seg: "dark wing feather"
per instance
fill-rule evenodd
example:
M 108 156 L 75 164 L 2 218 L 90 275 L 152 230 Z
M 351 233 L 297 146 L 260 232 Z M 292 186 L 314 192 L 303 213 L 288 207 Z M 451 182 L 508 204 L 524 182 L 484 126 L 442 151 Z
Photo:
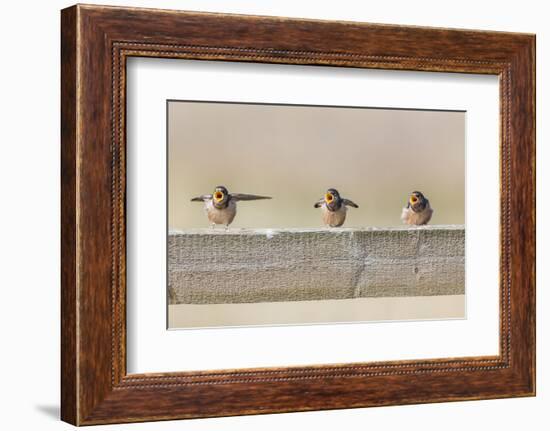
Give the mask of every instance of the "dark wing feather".
M 204 201 L 212 199 L 212 194 L 207 194 L 192 198 L 191 201 L 198 202 L 204 202 Z
M 323 205 L 324 201 L 324 200 L 322 197 L 321 199 L 316 202 L 315 201 L 314 208 L 319 208 Z
M 271 197 L 255 195 L 250 194 L 236 193 L 231 193 L 230 195 L 233 200 L 238 201 L 248 201 L 266 199 L 271 199 Z
M 343 199 L 343 201 L 344 205 L 349 206 L 356 208 L 359 208 L 357 204 L 356 204 L 352 201 L 348 199 Z

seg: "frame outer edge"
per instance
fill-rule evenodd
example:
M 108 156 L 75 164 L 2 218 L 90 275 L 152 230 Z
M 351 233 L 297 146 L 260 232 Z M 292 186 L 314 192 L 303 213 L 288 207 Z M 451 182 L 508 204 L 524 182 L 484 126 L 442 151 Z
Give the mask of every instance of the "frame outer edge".
M 61 168 L 61 327 L 61 392 L 60 419 L 74 425 L 79 425 L 78 386 L 78 332 L 77 317 L 78 313 L 77 286 L 77 213 L 78 198 L 77 175 L 77 141 L 78 61 L 78 6 L 72 6 L 61 11 Z
M 533 153 L 531 162 L 532 168 L 532 177 L 534 182 L 532 195 L 533 209 L 532 219 L 534 231 L 533 234 L 534 238 L 533 263 L 532 274 L 534 286 L 532 295 L 533 307 L 533 315 L 531 320 L 532 328 L 533 353 L 532 362 L 532 371 L 531 373 L 533 381 L 532 390 L 532 395 L 536 397 L 537 386 L 536 382 L 537 378 L 536 371 L 536 288 L 536 267 L 537 263 L 536 258 L 536 208 L 536 154 L 537 150 L 536 139 L 536 55 L 536 35 L 533 35 L 530 45 L 530 54 L 532 61 L 532 74 L 531 78 L 533 84 L 531 101 L 532 107 L 532 120 L 533 124 L 532 129 L 532 137 Z
M 526 350 L 528 357 L 526 361 L 527 371 L 527 395 L 536 397 L 536 35 L 529 35 L 527 39 L 526 47 L 522 52 L 524 57 L 520 62 L 526 69 L 526 74 L 524 79 L 526 88 L 526 110 L 531 114 L 525 118 L 526 137 L 528 152 L 528 157 L 526 161 L 526 179 L 529 183 L 529 194 L 524 198 L 530 207 L 529 227 L 527 233 L 528 247 L 524 256 L 528 258 L 530 283 L 524 290 L 529 306 L 526 319 L 529 346 Z
M 513 143 L 511 147 L 511 186 L 512 194 L 510 223 L 512 227 L 511 237 L 510 274 L 512 290 L 512 342 L 514 346 L 511 350 L 511 362 L 515 375 L 515 380 L 520 396 L 536 396 L 536 237 L 536 181 L 535 166 L 536 162 L 535 111 L 535 73 L 536 69 L 535 36 L 530 35 L 525 37 L 521 46 L 517 48 L 511 60 L 512 99 L 510 132 Z
M 527 55 L 528 59 L 527 63 L 530 68 L 527 81 L 530 91 L 528 101 L 531 111 L 531 122 L 528 126 L 529 130 L 529 141 L 531 149 L 530 167 L 529 178 L 532 182 L 532 188 L 531 193 L 528 198 L 532 204 L 531 215 L 530 221 L 532 225 L 531 235 L 533 239 L 530 250 L 531 266 L 530 270 L 532 278 L 529 295 L 531 311 L 529 320 L 530 330 L 530 341 L 531 345 L 530 354 L 530 368 L 529 372 L 530 382 L 530 387 L 529 396 L 536 396 L 536 335 L 536 228 L 536 124 L 536 35 L 532 35 L 528 40 Z

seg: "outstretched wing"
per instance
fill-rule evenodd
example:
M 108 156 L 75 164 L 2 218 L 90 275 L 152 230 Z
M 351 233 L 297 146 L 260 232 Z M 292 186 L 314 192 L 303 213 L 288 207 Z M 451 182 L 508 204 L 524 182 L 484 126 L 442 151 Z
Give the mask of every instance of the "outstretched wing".
M 344 205 L 349 206 L 356 208 L 359 208 L 357 204 L 356 204 L 352 201 L 348 199 L 343 199 L 343 201 Z
M 315 201 L 314 208 L 319 208 L 323 205 L 324 201 L 324 200 L 322 197 L 321 199 L 316 202 Z
M 201 202 L 212 199 L 212 194 L 206 194 L 196 197 L 192 198 L 191 201 L 200 202 Z
M 230 197 L 236 201 L 248 201 L 266 199 L 271 199 L 271 197 L 248 194 L 238 193 L 231 193 Z

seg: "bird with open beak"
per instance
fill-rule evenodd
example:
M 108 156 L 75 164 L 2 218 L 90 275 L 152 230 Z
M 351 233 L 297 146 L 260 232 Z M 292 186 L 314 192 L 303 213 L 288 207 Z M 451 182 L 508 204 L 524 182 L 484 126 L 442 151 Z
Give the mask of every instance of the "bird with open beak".
M 424 225 L 428 223 L 432 217 L 433 211 L 427 198 L 419 191 L 413 191 L 410 196 L 407 205 L 402 209 L 401 219 L 405 224 L 414 225 Z
M 200 202 L 204 202 L 204 206 L 207 217 L 213 229 L 216 224 L 223 224 L 227 228 L 233 221 L 237 212 L 237 207 L 236 202 L 241 201 L 248 201 L 266 199 L 271 199 L 271 197 L 239 193 L 230 193 L 226 187 L 222 186 L 216 186 L 212 194 L 207 194 L 192 198 L 191 201 Z
M 342 198 L 337 190 L 333 188 L 331 188 L 326 191 L 325 196 L 314 204 L 314 208 L 322 208 L 322 218 L 325 225 L 329 227 L 340 227 L 345 223 L 347 208 L 349 206 L 356 208 L 359 206 L 349 199 Z

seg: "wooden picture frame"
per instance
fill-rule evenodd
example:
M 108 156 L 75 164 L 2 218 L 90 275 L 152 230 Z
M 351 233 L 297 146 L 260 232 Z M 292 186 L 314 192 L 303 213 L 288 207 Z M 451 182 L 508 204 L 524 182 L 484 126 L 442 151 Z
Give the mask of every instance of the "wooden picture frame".
M 535 395 L 535 35 L 524 34 L 337 22 L 79 5 L 62 10 L 61 43 L 62 232 L 61 419 L 79 425 L 361 407 L 526 396 Z M 500 79 L 501 182 L 500 259 L 500 355 L 494 356 L 237 370 L 143 374 L 126 374 L 125 149 L 125 64 L 131 56 L 313 65 L 400 70 L 454 72 L 498 75 Z

